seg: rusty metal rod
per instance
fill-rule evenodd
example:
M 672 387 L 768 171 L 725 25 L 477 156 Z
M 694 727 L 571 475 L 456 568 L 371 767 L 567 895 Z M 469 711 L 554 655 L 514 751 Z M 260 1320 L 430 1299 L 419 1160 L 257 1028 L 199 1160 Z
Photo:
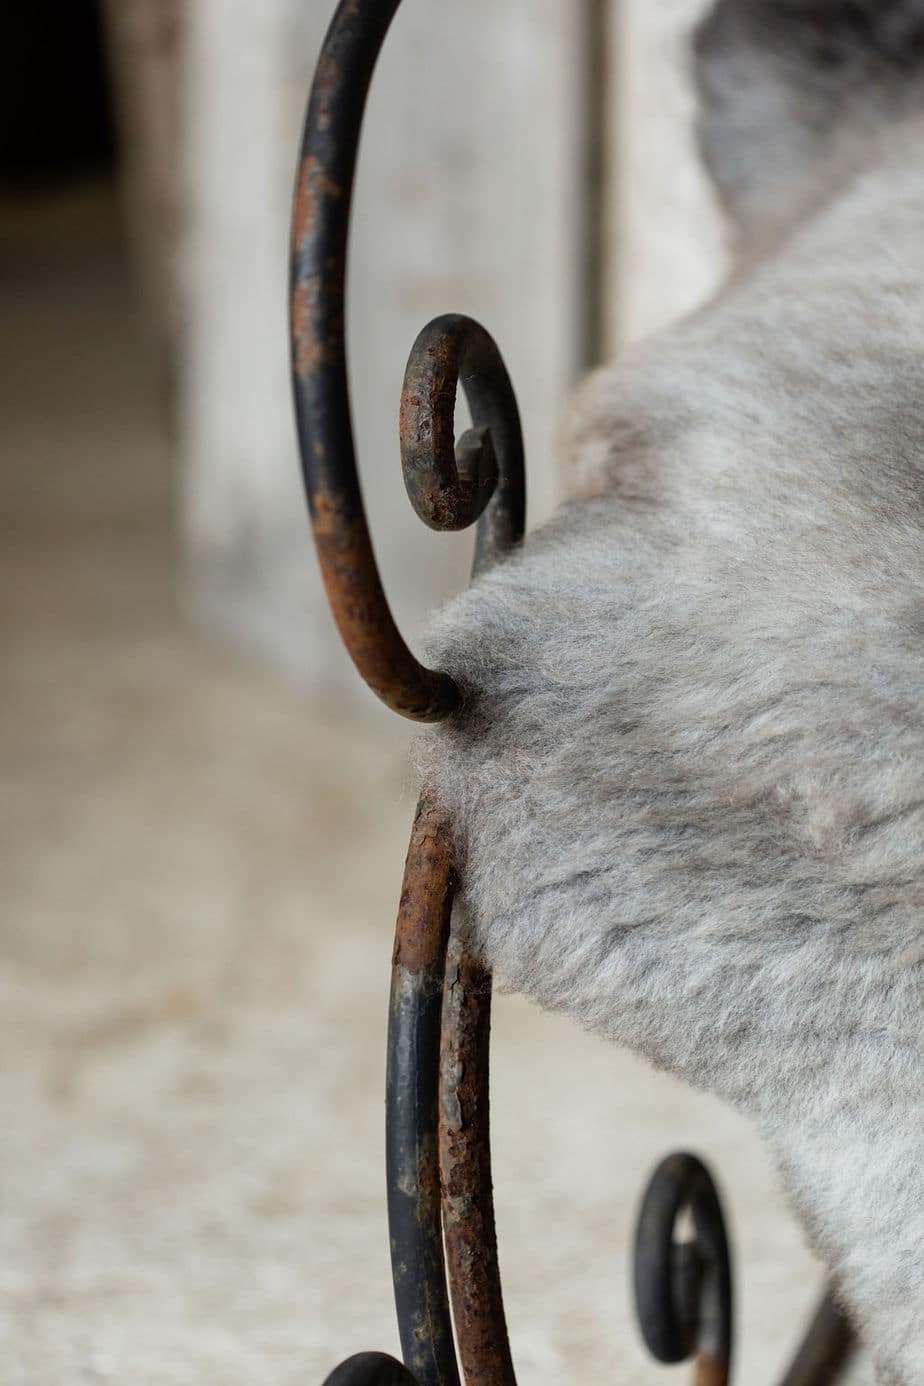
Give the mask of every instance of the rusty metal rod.
M 515 1376 L 508 1338 L 499 1271 L 492 1186 L 489 1115 L 489 1050 L 491 1003 L 491 975 L 467 954 L 454 926 L 450 936 L 443 1003 L 439 1129 L 443 1225 L 453 1316 L 465 1386 L 515 1386 Z
M 849 1364 L 857 1345 L 853 1329 L 838 1307 L 830 1289 L 823 1296 L 812 1318 L 780 1386 L 832 1386 Z
M 390 1242 L 395 1301 L 404 1362 L 421 1386 L 459 1386 L 445 1275 L 441 1222 L 438 1144 L 438 1074 L 443 983 L 453 892 L 452 846 L 446 821 L 426 798 L 420 800 L 408 851 L 395 936 L 389 1021 L 386 1091 L 386 1156 Z

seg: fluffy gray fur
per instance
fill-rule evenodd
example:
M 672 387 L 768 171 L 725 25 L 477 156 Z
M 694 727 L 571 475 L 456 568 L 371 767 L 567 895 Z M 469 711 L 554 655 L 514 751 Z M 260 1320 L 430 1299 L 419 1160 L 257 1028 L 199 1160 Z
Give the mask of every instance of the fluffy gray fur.
M 713 304 L 595 376 L 579 395 L 572 444 L 574 499 L 519 552 L 457 599 L 439 618 L 430 653 L 466 690 L 464 713 L 421 738 L 421 772 L 449 810 L 463 864 L 463 904 L 471 939 L 502 981 L 724 1097 L 757 1119 L 776 1153 L 795 1204 L 887 1380 L 924 1383 L 924 191 L 923 2 L 721 0 L 696 40 L 704 147 L 720 187 L 741 221 L 743 257 L 729 285 Z

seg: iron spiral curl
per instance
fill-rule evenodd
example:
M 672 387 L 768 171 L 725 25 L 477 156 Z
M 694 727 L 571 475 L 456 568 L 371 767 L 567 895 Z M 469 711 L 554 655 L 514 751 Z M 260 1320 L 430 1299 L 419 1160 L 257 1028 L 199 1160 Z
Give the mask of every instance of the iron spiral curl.
M 637 1222 L 634 1259 L 634 1280 L 637 1315 L 646 1345 L 658 1362 L 675 1363 L 696 1355 L 696 1386 L 725 1386 L 730 1372 L 733 1333 L 731 1260 L 723 1215 L 716 1187 L 707 1168 L 694 1154 L 676 1153 L 665 1158 L 656 1169 L 645 1192 Z M 680 1241 L 678 1233 L 684 1213 L 692 1223 L 692 1237 Z

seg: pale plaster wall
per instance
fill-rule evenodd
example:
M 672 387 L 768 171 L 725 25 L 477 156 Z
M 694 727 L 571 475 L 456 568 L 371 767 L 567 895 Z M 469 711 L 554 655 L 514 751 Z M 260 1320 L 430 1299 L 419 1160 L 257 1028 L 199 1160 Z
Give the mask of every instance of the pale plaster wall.
M 184 302 L 177 272 L 177 250 L 182 238 L 184 199 L 178 154 L 183 140 L 182 65 L 185 45 L 187 5 L 184 0 L 103 0 L 102 6 L 119 143 L 122 204 L 147 323 L 157 341 L 161 356 L 171 373 L 184 318 Z
M 709 7 L 709 0 L 613 0 L 618 41 L 613 66 L 614 92 L 610 110 L 610 138 L 618 151 L 616 173 L 610 184 L 613 268 L 609 281 L 611 304 L 608 317 L 618 341 L 638 340 L 704 301 L 720 279 L 726 263 L 725 229 L 694 144 L 694 108 L 689 43 L 692 28 Z

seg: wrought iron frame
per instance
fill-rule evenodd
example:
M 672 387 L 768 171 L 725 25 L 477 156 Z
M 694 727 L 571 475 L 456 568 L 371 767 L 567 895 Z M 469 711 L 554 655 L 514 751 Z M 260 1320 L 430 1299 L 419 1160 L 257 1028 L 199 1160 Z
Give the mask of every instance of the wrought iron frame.
M 331 1373 L 326 1386 L 515 1386 L 499 1276 L 490 1159 L 487 1080 L 492 978 L 468 955 L 451 925 L 455 875 L 450 826 L 424 792 L 413 825 L 398 916 L 392 973 L 387 1068 L 387 1184 L 394 1293 L 404 1365 L 380 1352 L 353 1355 Z M 412 720 L 437 721 L 452 715 L 460 696 L 450 677 L 419 664 L 396 627 L 380 581 L 362 503 L 351 424 L 345 345 L 346 252 L 356 157 L 366 99 L 375 63 L 400 0 L 340 0 L 320 55 L 305 122 L 293 216 L 291 278 L 292 369 L 297 427 L 314 538 L 331 610 L 360 675 L 388 706 Z M 418 515 L 434 529 L 457 530 L 477 522 L 476 573 L 521 540 L 526 515 L 523 446 L 516 400 L 499 351 L 487 331 L 470 319 L 449 314 L 427 325 L 414 344 L 405 376 L 400 415 L 401 458 L 407 492 Z M 662 1363 L 695 1358 L 697 1386 L 726 1386 L 732 1358 L 732 1291 L 730 1258 L 720 1201 L 710 1173 L 695 1156 L 680 1153 L 662 1160 L 649 1182 L 638 1217 L 634 1267 L 635 1299 L 642 1334 L 651 1353 Z M 781 1386 L 819 1386 L 835 1380 L 853 1350 L 852 1332 L 826 1293 Z M 454 402 L 461 381 L 475 425 L 454 445 Z M 693 1240 L 678 1240 L 678 1222 L 684 1211 L 692 1218 Z

